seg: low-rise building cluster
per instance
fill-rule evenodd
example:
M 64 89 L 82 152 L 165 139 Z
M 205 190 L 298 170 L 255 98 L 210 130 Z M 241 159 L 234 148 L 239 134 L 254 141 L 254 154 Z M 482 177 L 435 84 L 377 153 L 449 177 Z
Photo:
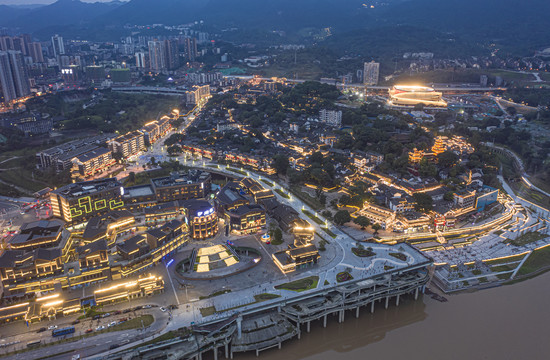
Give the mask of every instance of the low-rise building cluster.
M 429 190 L 412 190 L 408 193 L 399 188 L 394 187 L 393 184 L 387 185 L 381 183 L 371 186 L 370 190 L 375 202 L 365 202 L 358 214 L 366 217 L 373 223 L 379 224 L 384 229 L 391 229 L 396 232 L 408 232 L 427 231 L 433 229 L 438 230 L 452 228 L 456 225 L 457 220 L 463 219 L 467 216 L 479 211 L 483 211 L 485 207 L 496 202 L 498 198 L 499 190 L 490 187 L 473 185 L 454 192 L 443 186 L 438 186 Z M 417 210 L 417 202 L 412 194 L 421 193 L 429 196 L 433 205 L 431 210 Z M 447 200 L 443 197 L 448 193 L 452 193 L 452 200 Z
M 409 154 L 409 162 L 413 164 L 418 164 L 424 159 L 431 161 L 437 161 L 439 155 L 446 151 L 450 151 L 460 156 L 465 156 L 474 152 L 475 148 L 460 136 L 455 135 L 450 138 L 443 136 L 437 136 L 433 145 L 429 151 L 424 151 L 414 148 Z
M 151 121 L 140 129 L 122 135 L 106 134 L 80 140 L 75 140 L 36 153 L 37 167 L 41 169 L 54 169 L 56 173 L 71 170 L 73 179 L 86 179 L 104 171 L 116 164 L 116 153 L 123 159 L 129 159 L 140 154 L 146 148 L 146 144 L 153 144 L 168 133 L 172 127 L 171 122 L 175 117 L 164 116 L 157 120 Z

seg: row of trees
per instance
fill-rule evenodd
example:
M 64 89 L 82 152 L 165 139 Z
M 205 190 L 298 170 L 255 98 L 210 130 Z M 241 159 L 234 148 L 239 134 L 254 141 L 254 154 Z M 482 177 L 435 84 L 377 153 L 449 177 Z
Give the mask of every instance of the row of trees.
M 352 217 L 347 210 L 339 210 L 333 215 L 333 220 L 337 225 L 341 226 L 348 222 L 352 221 Z M 366 217 L 361 215 L 353 219 L 353 223 L 354 223 L 361 227 L 362 230 L 371 225 L 371 221 Z M 372 224 L 372 228 L 375 232 L 375 235 L 381 229 L 381 225 L 377 223 Z

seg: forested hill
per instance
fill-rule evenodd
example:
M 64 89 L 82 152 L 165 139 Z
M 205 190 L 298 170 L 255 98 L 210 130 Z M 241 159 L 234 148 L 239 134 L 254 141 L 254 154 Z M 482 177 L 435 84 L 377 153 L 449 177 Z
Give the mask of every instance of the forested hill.
M 36 8 L 19 8 L 0 6 L 0 26 L 23 32 L 33 32 L 35 36 L 46 38 L 55 32 L 75 36 L 91 38 L 100 36 L 117 40 L 123 31 L 130 32 L 123 27 L 128 24 L 161 24 L 172 25 L 203 21 L 211 31 L 220 31 L 226 28 L 238 28 L 242 30 L 283 31 L 292 39 L 298 38 L 312 29 L 323 29 L 329 35 L 345 34 L 358 46 L 368 46 L 371 37 L 388 38 L 394 41 L 384 41 L 389 46 L 394 43 L 404 48 L 408 37 L 417 47 L 435 42 L 444 45 L 448 43 L 451 51 L 455 40 L 455 49 L 468 50 L 467 46 L 495 43 L 500 50 L 527 54 L 539 48 L 550 46 L 550 0 L 463 0 L 459 1 L 443 0 L 388 0 L 384 1 L 342 0 L 272 0 L 266 1 L 246 0 L 131 0 L 127 2 L 95 3 L 84 3 L 78 0 L 59 0 L 53 4 Z M 405 32 L 414 28 L 411 34 Z

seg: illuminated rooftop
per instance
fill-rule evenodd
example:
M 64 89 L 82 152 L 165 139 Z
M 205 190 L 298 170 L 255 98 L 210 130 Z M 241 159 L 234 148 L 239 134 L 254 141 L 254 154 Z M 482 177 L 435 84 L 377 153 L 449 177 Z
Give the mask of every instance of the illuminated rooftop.
M 407 92 L 432 92 L 436 91 L 433 88 L 425 86 L 413 85 L 395 85 L 392 90 Z

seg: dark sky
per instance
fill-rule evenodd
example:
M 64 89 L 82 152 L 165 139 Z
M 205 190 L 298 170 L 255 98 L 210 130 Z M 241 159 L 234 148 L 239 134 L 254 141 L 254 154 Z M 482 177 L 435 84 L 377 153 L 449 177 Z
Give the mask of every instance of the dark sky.
M 57 0 L 0 0 L 0 5 L 19 5 L 38 4 L 50 4 L 55 2 Z M 87 2 L 109 2 L 113 0 L 82 0 L 80 1 Z

